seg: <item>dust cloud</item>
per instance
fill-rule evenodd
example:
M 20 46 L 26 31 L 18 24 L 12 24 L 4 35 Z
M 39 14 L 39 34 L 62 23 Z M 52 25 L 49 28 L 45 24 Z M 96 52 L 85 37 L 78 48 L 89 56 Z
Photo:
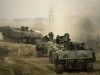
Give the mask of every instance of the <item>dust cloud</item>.
M 83 42 L 87 43 L 90 47 L 94 47 L 95 49 L 100 43 L 100 39 L 99 41 L 100 35 L 99 33 L 100 31 L 99 21 L 100 17 L 91 17 L 75 16 L 59 16 L 55 18 L 55 21 L 54 26 L 51 26 L 52 32 L 53 32 L 55 37 L 57 36 L 55 35 L 64 35 L 64 33 L 69 33 L 70 35 L 71 41 L 79 42 Z M 30 29 L 40 31 L 40 33 L 44 34 L 42 35 L 47 35 L 49 31 L 49 23 L 47 19 L 45 22 L 41 23 L 42 22 L 27 22 L 29 21 L 23 22 L 17 22 L 12 20 L 8 21 L 6 20 L 7 21 L 2 22 L 4 21 L 0 21 L 0 26 L 8 26 L 21 28 L 19 27 L 24 26 L 28 26 Z M 2 33 L 0 33 L 0 40 L 2 40 L 3 36 L 2 37 Z

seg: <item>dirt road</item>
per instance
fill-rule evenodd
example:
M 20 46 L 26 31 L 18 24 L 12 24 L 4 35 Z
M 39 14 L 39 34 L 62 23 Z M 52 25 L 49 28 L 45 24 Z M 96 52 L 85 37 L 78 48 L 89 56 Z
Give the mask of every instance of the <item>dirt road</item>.
M 87 72 L 80 70 L 72 70 L 64 71 L 64 73 L 62 74 L 56 74 L 55 71 L 54 65 L 49 63 L 49 62 L 48 58 L 28 58 L 30 59 L 25 59 L 23 60 L 32 64 L 33 63 L 34 63 L 38 66 L 40 66 L 48 70 L 48 74 L 46 75 L 100 75 L 100 60 L 96 60 L 98 61 L 94 64 L 94 71 L 92 72 Z

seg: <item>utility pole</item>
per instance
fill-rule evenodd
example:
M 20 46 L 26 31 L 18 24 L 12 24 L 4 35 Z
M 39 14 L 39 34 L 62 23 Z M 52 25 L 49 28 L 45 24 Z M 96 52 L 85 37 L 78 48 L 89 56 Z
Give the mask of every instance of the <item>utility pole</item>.
M 53 31 L 54 23 L 54 14 L 52 8 L 49 8 L 49 32 L 52 32 Z

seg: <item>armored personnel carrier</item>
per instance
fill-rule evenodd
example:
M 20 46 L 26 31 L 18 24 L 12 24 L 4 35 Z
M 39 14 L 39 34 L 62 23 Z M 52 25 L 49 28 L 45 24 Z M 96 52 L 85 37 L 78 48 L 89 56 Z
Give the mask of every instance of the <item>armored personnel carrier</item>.
M 44 39 L 40 39 L 42 40 L 37 40 L 36 47 L 37 56 L 40 57 L 49 56 L 49 52 L 51 51 L 53 46 L 55 46 L 55 43 L 52 41 L 44 41 Z
M 43 41 L 39 40 L 36 45 L 36 50 L 38 58 L 39 57 L 47 56 L 48 52 L 48 43 Z
M 55 62 L 55 55 L 56 51 L 58 51 L 64 49 L 64 46 L 62 44 L 58 45 L 52 46 L 49 52 L 49 59 L 50 63 L 54 64 Z
M 55 64 L 56 73 L 63 73 L 64 69 L 83 69 L 88 71 L 92 71 L 93 69 L 93 64 L 96 60 L 95 53 L 92 49 L 81 49 L 83 48 L 79 47 L 79 44 L 72 44 L 74 45 L 72 49 L 65 49 L 67 48 L 63 49 L 57 48 L 59 49 L 55 48 L 53 48 L 52 52 L 51 50 L 52 54 L 51 52 L 49 56 L 52 58 L 49 60 Z
M 27 27 L 21 26 L 21 28 L 15 28 L 8 26 L 3 26 L 5 27 L 0 27 L 0 32 L 2 32 L 4 42 L 5 41 L 14 42 L 21 43 L 25 43 L 29 44 L 27 43 L 31 44 L 35 44 L 37 39 L 43 38 L 41 37 L 43 36 L 39 33 L 32 30 L 28 30 L 30 29 Z
M 49 55 L 49 60 L 54 63 L 55 67 L 55 70 L 57 74 L 64 73 L 62 72 L 66 69 L 82 69 L 88 71 L 93 71 L 93 65 L 96 60 L 95 53 L 91 48 L 86 48 L 85 43 L 70 42 L 66 41 L 68 42 L 64 44 L 64 48 L 58 47 L 58 49 L 54 47 L 53 48 L 50 52 Z

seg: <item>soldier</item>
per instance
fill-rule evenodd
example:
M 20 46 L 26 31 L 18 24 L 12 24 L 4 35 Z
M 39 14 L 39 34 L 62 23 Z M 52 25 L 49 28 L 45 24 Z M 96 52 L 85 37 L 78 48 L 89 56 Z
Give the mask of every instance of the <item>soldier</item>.
M 43 38 L 43 41 L 48 41 L 48 39 L 49 39 L 47 35 L 46 34 Z
M 67 33 L 65 33 L 63 39 L 65 48 L 70 49 L 70 44 L 69 46 L 70 41 L 70 37 L 69 39 L 70 35 Z
M 49 39 L 51 41 L 52 41 L 54 36 L 55 35 L 51 32 L 48 33 Z
M 79 45 L 79 49 L 84 50 L 85 48 L 85 43 L 80 43 Z
M 64 42 L 69 42 L 70 40 L 69 36 L 70 37 L 71 36 L 67 33 L 65 33 L 64 36 Z
M 60 42 L 60 36 L 58 34 L 56 38 L 56 43 L 59 44 Z

